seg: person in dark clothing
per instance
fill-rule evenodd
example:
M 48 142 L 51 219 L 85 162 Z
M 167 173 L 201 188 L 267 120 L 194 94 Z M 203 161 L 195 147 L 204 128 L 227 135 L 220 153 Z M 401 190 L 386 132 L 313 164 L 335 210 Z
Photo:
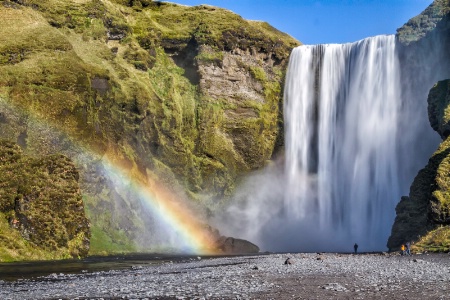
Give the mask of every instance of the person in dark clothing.
M 410 242 L 407 242 L 406 245 L 406 255 L 410 255 L 409 256 L 411 255 L 410 248 L 411 245 Z
M 357 254 L 358 246 L 358 245 L 356 242 L 354 245 L 354 254 Z

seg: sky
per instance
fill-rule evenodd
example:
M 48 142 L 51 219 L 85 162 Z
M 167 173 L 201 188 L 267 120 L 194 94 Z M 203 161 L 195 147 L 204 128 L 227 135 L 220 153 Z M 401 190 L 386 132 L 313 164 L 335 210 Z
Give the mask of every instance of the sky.
M 171 0 L 170 2 L 192 6 L 194 5 L 207 4 L 228 9 L 249 20 L 259 20 L 266 21 L 276 28 L 289 34 L 304 44 L 344 43 L 357 41 L 367 37 L 385 34 L 395 34 L 397 29 L 410 19 L 423 11 L 427 6 L 431 4 L 433 0 L 297 0 L 187 0 Z

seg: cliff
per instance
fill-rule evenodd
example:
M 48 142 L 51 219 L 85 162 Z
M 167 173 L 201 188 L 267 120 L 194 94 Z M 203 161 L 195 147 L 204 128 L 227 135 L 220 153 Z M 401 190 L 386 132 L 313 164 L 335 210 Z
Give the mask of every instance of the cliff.
M 423 39 L 435 34 L 436 27 L 440 31 L 444 28 L 448 28 L 448 23 L 442 20 L 448 17 L 448 13 L 450 12 L 450 6 L 447 0 L 436 0 L 420 14 L 412 18 L 405 24 L 397 30 L 397 39 L 404 45 L 408 45 L 416 43 Z
M 184 203 L 205 219 L 230 196 L 241 175 L 264 166 L 282 145 L 281 91 L 284 74 L 290 52 L 299 42 L 263 22 L 247 21 L 230 11 L 205 5 L 193 7 L 149 1 L 94 0 L 76 1 L 50 0 L 46 1 L 30 0 L 10 1 L 0 1 L 0 17 L 3 21 L 0 31 L 0 137 L 17 143 L 26 155 L 39 156 L 62 154 L 72 159 L 80 174 L 79 183 L 87 215 L 91 223 L 91 254 L 143 250 L 168 250 L 153 248 L 158 239 L 157 216 L 149 210 L 136 193 L 135 185 L 146 185 L 150 182 L 168 187 Z
M 449 162 L 450 158 L 449 121 L 449 80 L 442 80 L 450 77 L 450 58 L 448 54 L 450 47 L 450 3 L 446 1 L 434 1 L 422 14 L 412 19 L 396 32 L 399 45 L 401 62 L 404 67 L 402 69 L 406 83 L 413 92 L 421 94 L 423 90 L 427 90 L 432 86 L 428 93 L 428 117 L 431 127 L 439 134 L 443 141 L 429 160 L 427 165 L 420 171 L 412 183 L 408 197 L 403 197 L 396 208 L 397 215 L 387 245 L 392 250 L 399 248 L 401 244 L 410 241 L 414 243 L 413 249 L 417 251 L 449 251 L 450 245 L 450 208 L 449 201 L 450 183 Z

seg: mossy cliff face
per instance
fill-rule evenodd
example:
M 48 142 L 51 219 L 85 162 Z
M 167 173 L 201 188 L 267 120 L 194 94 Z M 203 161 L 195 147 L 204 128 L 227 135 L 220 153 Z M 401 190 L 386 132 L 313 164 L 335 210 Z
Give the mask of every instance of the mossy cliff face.
M 415 43 L 426 37 L 431 33 L 438 27 L 443 26 L 441 22 L 447 15 L 450 11 L 450 6 L 447 0 L 435 0 L 430 6 L 425 9 L 422 13 L 417 16 L 410 19 L 407 23 L 397 30 L 397 36 L 399 40 L 402 44 L 407 45 Z
M 448 50 L 450 47 L 450 3 L 446 0 L 435 0 L 432 4 L 419 15 L 409 20 L 407 23 L 397 30 L 396 38 L 398 42 L 398 50 L 403 70 L 403 76 L 408 77 L 410 86 L 419 85 L 425 85 L 426 93 L 436 81 L 448 78 L 450 75 L 450 61 L 448 58 Z M 428 86 L 428 80 L 432 83 Z
M 448 106 L 450 100 L 448 92 L 448 81 L 439 81 L 450 77 L 450 3 L 446 0 L 436 0 L 420 15 L 411 19 L 401 28 L 397 30 L 398 49 L 404 86 L 401 87 L 404 92 L 404 98 L 428 95 L 428 117 L 431 126 L 441 137 L 443 141 L 429 160 L 427 165 L 418 173 L 411 186 L 409 197 L 403 197 L 395 209 L 397 214 L 387 246 L 394 251 L 407 241 L 414 242 L 414 249 L 418 251 L 448 251 L 450 244 L 450 225 L 448 196 L 450 179 L 448 166 L 450 157 L 449 123 Z M 431 134 L 426 131 L 418 128 L 420 141 L 420 134 Z M 425 145 L 417 145 L 423 148 Z
M 428 98 L 428 116 L 432 127 L 441 137 L 444 141 L 450 134 L 450 80 L 446 80 L 436 83 L 435 85 L 430 91 Z
M 63 155 L 51 155 L 39 158 L 33 158 L 25 155 L 17 144 L 0 140 L 0 250 L 0 261 L 24 259 L 39 259 L 79 257 L 87 256 L 90 236 L 89 223 L 85 215 L 84 207 L 78 183 L 79 175 L 77 170 L 72 161 Z
M 437 83 L 430 91 L 428 99 L 428 109 L 431 126 L 439 133 L 444 140 L 430 159 L 426 167 L 420 171 L 412 184 L 409 197 L 403 197 L 396 208 L 397 217 L 393 226 L 391 235 L 388 241 L 388 248 L 395 249 L 407 241 L 415 241 L 415 248 L 419 251 L 448 251 L 450 246 L 450 141 L 448 127 L 449 118 L 448 113 L 450 101 L 450 80 L 445 80 Z
M 150 178 L 170 187 L 196 206 L 200 214 L 217 208 L 217 204 L 230 196 L 239 177 L 254 169 L 261 168 L 279 146 L 281 126 L 281 88 L 289 51 L 300 43 L 265 23 L 247 21 L 229 11 L 208 6 L 189 7 L 149 1 L 114 1 L 86 0 L 80 1 L 38 0 L 8 1 L 0 1 L 0 18 L 4 21 L 0 29 L 0 137 L 16 142 L 28 154 L 48 155 L 60 152 L 71 158 L 79 169 L 81 190 L 92 227 L 91 253 L 137 250 L 132 242 L 142 235 L 157 236 L 154 220 L 143 213 L 144 209 L 131 190 L 133 181 L 145 182 Z M 110 163 L 121 170 L 121 175 L 112 175 Z
M 157 32 L 162 50 L 180 67 L 184 69 L 184 75 L 191 85 L 196 86 L 196 92 L 191 103 L 182 103 L 181 109 L 184 113 L 180 124 L 190 120 L 179 140 L 188 139 L 187 143 L 194 143 L 188 149 L 194 156 L 186 161 L 185 154 L 180 156 L 178 151 L 170 151 L 162 161 L 173 169 L 177 168 L 184 178 L 191 178 L 187 184 L 193 197 L 199 199 L 223 199 L 229 197 L 234 188 L 234 184 L 238 176 L 252 170 L 262 167 L 267 159 L 271 158 L 280 129 L 278 125 L 280 121 L 281 85 L 290 49 L 299 44 L 288 36 L 274 29 L 266 23 L 245 21 L 237 15 L 225 10 L 208 6 L 202 6 L 189 8 L 172 5 L 162 5 L 152 10 L 153 22 L 164 24 L 165 28 Z M 169 91 L 158 89 L 167 84 L 156 83 L 158 95 L 168 102 L 172 96 Z M 147 32 L 138 39 L 143 47 L 151 44 L 152 36 Z M 186 164 L 191 166 L 186 169 Z

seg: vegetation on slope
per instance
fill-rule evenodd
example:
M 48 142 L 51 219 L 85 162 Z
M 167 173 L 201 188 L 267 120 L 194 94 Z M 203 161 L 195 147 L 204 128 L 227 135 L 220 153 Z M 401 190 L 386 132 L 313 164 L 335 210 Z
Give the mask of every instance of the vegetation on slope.
M 429 33 L 434 30 L 436 26 L 450 11 L 450 6 L 448 0 L 435 0 L 432 4 L 427 7 L 421 14 L 412 18 L 405 24 L 397 30 L 397 35 L 399 40 L 402 44 L 407 45 L 418 41 L 425 37 Z
M 428 98 L 428 109 L 431 126 L 439 133 L 444 140 L 430 159 L 427 165 L 419 172 L 411 186 L 409 198 L 404 196 L 396 208 L 397 214 L 388 243 L 388 248 L 395 249 L 408 241 L 415 241 L 415 251 L 449 251 L 448 234 L 450 230 L 450 144 L 448 125 L 449 120 L 448 111 L 448 105 L 450 101 L 450 80 L 445 80 L 437 83 L 430 91 Z
M 92 224 L 92 253 L 106 253 L 110 251 L 133 251 L 138 229 L 153 224 L 135 212 L 140 209 L 126 190 L 118 190 L 105 169 L 102 157 L 107 156 L 133 177 L 144 182 L 146 177 L 154 178 L 178 190 L 187 190 L 190 199 L 196 199 L 200 206 L 216 207 L 208 201 L 226 199 L 234 188 L 234 184 L 241 174 L 260 167 L 271 157 L 280 131 L 281 81 L 290 51 L 298 42 L 263 22 L 246 21 L 232 12 L 208 6 L 189 7 L 149 1 L 51 0 L 0 1 L 0 16 L 3 21 L 0 31 L 0 136 L 18 143 L 27 154 L 45 155 L 63 153 L 74 159 L 80 171 L 80 184 L 88 216 Z M 245 53 L 256 58 L 250 61 L 242 59 L 240 68 L 251 74 L 251 83 L 259 82 L 262 88 L 258 93 L 263 100 L 248 99 L 244 96 L 214 98 L 200 82 L 204 75 L 199 70 L 200 66 L 221 67 L 225 59 L 235 54 Z M 257 114 L 251 116 L 235 114 L 242 107 Z M 87 146 L 92 155 L 81 155 L 77 145 Z M 52 130 L 38 124 L 48 124 Z
M 24 156 L 18 145 L 0 139 L 0 225 L 1 229 L 0 240 L 0 261 L 5 261 L 23 259 L 37 259 L 79 257 L 86 256 L 89 249 L 89 240 L 90 236 L 89 223 L 85 215 L 84 208 L 78 184 L 78 173 L 72 162 L 67 158 L 61 155 L 52 155 L 41 158 L 35 158 Z
M 419 239 L 416 243 L 412 245 L 412 250 L 415 252 L 449 252 L 450 246 L 450 226 L 440 226 L 435 229 L 430 231 L 424 236 L 419 238 Z

